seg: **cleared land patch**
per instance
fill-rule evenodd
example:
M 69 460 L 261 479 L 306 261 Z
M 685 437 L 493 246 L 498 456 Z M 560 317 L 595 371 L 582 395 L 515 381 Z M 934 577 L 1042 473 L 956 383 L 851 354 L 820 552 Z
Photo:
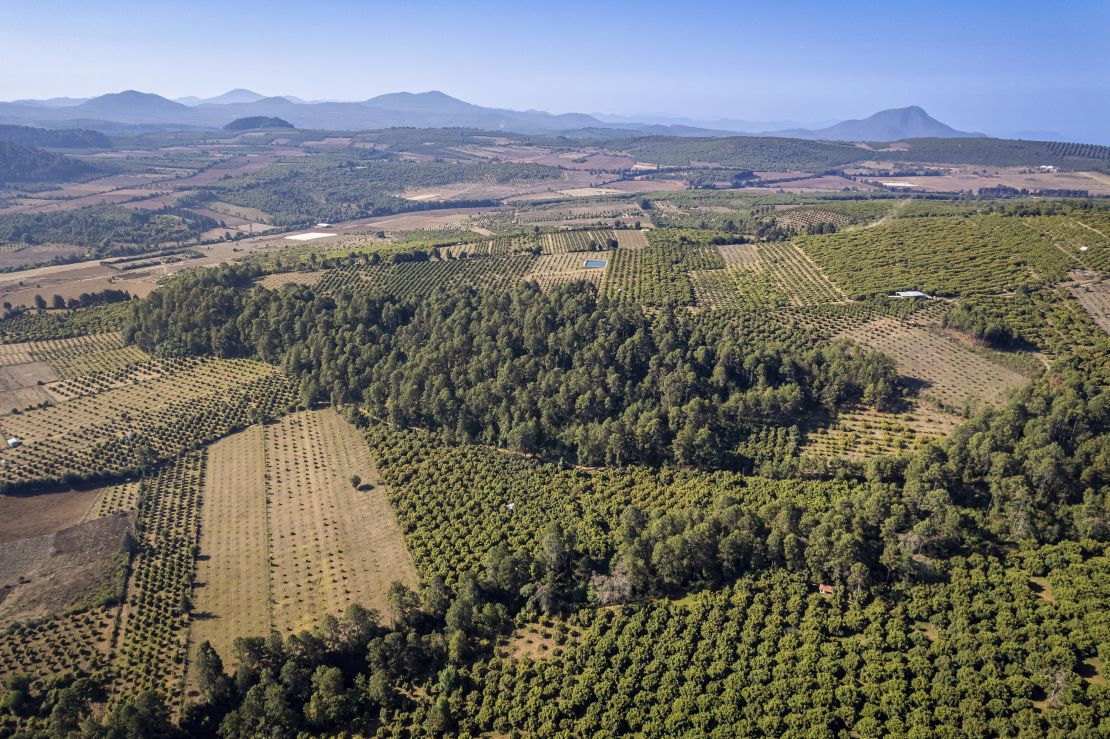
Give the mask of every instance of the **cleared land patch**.
M 415 585 L 419 579 L 391 507 L 372 464 L 367 443 L 333 409 L 295 413 L 266 428 L 266 453 L 270 468 L 270 501 L 271 585 L 274 627 L 285 634 L 315 625 L 324 613 L 341 614 L 352 602 L 387 613 L 387 592 L 393 580 Z M 373 489 L 354 489 L 351 476 L 356 474 Z
M 977 351 L 933 328 L 908 324 L 892 318 L 880 318 L 848 329 L 843 334 L 865 345 L 882 351 L 893 358 L 900 374 L 921 383 L 920 395 L 953 410 L 961 410 L 965 404 L 978 400 L 996 404 L 1002 403 L 1008 391 L 1027 383 L 1028 378 L 1013 370 L 993 362 Z

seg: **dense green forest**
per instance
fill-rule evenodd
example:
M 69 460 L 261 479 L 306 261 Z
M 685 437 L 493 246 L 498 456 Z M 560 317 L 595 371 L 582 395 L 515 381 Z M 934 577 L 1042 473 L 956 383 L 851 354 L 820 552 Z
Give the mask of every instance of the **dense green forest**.
M 370 157 L 366 152 L 355 152 L 367 158 L 318 157 L 306 162 L 276 164 L 257 173 L 212 186 L 208 190 L 221 200 L 243 206 L 256 208 L 272 215 L 276 225 L 305 225 L 321 220 L 330 222 L 446 206 L 442 203 L 429 203 L 407 200 L 394 194 L 408 188 L 440 186 L 458 182 L 479 182 L 502 183 L 540 181 L 558 179 L 562 174 L 557 168 L 530 164 L 498 163 L 415 162 Z M 457 205 L 490 203 L 455 201 Z
M 108 205 L 95 205 L 72 210 L 25 214 L 16 213 L 0 215 L 0 242 L 32 244 L 45 243 L 69 243 L 89 247 L 93 257 L 137 253 L 163 244 L 192 240 L 204 232 L 220 226 L 215 220 L 183 208 L 165 207 L 154 210 L 134 209 Z
M 800 348 L 754 339 L 736 327 L 698 323 L 668 307 L 653 321 L 639 309 L 599 299 L 593 286 L 581 283 L 543 293 L 534 283 L 499 292 L 443 291 L 418 305 L 368 293 L 319 296 L 306 286 L 277 293 L 249 288 L 249 267 L 183 276 L 136 308 L 126 336 L 148 351 L 170 355 L 254 356 L 282 364 L 301 381 L 303 399 L 360 404 L 374 417 L 400 426 L 442 429 L 461 441 L 476 441 L 530 453 L 543 453 L 590 465 L 673 459 L 683 464 L 750 464 L 753 460 L 733 459 L 735 446 L 753 427 L 794 425 L 812 407 L 830 412 L 847 403 L 861 401 L 881 407 L 895 402 L 898 392 L 892 363 L 882 355 L 841 342 Z
M 85 129 L 45 129 L 26 126 L 10 125 L 0 125 L 0 140 L 26 146 L 52 148 L 111 149 L 111 143 L 107 136 L 99 132 Z
M 0 140 L 0 183 L 43 182 L 51 182 L 78 179 L 88 176 L 98 171 L 91 166 L 67 156 L 45 151 L 32 147 Z

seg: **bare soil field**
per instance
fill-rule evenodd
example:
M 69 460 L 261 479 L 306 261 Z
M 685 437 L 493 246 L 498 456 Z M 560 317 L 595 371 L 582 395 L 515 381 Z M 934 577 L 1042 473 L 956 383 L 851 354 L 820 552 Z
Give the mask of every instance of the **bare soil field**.
M 371 461 L 366 441 L 332 409 L 295 413 L 266 428 L 266 450 L 270 480 L 271 585 L 274 627 L 286 634 L 315 625 L 324 613 L 341 614 L 350 603 L 357 603 L 387 613 L 387 592 L 393 580 L 413 585 L 419 580 L 396 519 Z M 363 479 L 363 489 L 355 489 L 350 480 L 355 473 Z
M 1110 179 L 1098 173 L 1082 172 L 1054 172 L 1044 173 L 1012 168 L 953 168 L 952 173 L 930 176 L 919 176 L 897 177 L 897 181 L 906 183 L 917 189 L 928 192 L 955 192 L 971 190 L 977 192 L 983 188 L 1008 187 L 1033 190 L 1046 189 L 1076 189 L 1087 190 L 1093 195 L 1110 195 Z
M 1069 291 L 1102 329 L 1110 335 L 1110 281 L 1104 280 L 1090 282 L 1072 283 L 1067 286 Z
M 8 587 L 6 595 L 0 603 L 0 625 L 57 615 L 91 603 L 101 596 L 122 592 L 122 572 L 127 560 L 125 540 L 133 528 L 133 514 L 119 513 L 61 530 L 54 534 L 33 539 L 36 545 L 44 539 L 48 540 L 48 545 L 36 561 L 26 563 L 15 581 L 5 579 L 14 574 L 5 564 L 8 549 L 20 549 L 21 540 L 0 545 L 0 587 Z
M 645 231 L 641 230 L 633 230 L 619 229 L 614 231 L 620 249 L 645 249 L 648 245 L 647 236 Z
M 59 489 L 19 495 L 0 495 L 0 543 L 39 536 L 48 535 L 77 524 L 83 521 L 101 496 L 102 488 L 91 486 L 77 488 Z
M 594 258 L 605 261 L 610 258 L 607 252 L 566 252 L 557 254 L 545 254 L 538 257 L 529 271 L 524 275 L 524 279 L 537 281 L 544 290 L 554 285 L 581 280 L 587 280 L 599 285 L 607 268 L 584 268 L 584 260 Z
M 663 180 L 641 179 L 634 179 L 630 180 L 622 180 L 605 183 L 604 187 L 624 193 L 670 192 L 683 190 L 687 189 L 687 183 L 682 180 Z
M 16 268 L 34 265 L 43 264 L 55 259 L 67 259 L 79 256 L 87 252 L 84 247 L 60 244 L 45 244 L 26 246 L 21 248 L 5 249 L 0 250 L 0 268 Z
M 244 431 L 221 440 L 209 447 L 200 525 L 200 552 L 194 589 L 194 620 L 191 630 L 191 641 L 196 644 L 209 640 L 231 669 L 232 642 L 236 636 L 267 636 L 271 628 L 269 537 L 268 529 L 263 426 L 255 425 Z
M 847 330 L 843 334 L 867 346 L 881 350 L 893 358 L 900 374 L 920 384 L 920 396 L 959 412 L 966 403 L 976 401 L 1000 404 L 1009 391 L 1026 383 L 1029 379 L 1010 368 L 999 365 L 961 342 L 931 327 L 905 323 L 892 318 L 880 318 Z

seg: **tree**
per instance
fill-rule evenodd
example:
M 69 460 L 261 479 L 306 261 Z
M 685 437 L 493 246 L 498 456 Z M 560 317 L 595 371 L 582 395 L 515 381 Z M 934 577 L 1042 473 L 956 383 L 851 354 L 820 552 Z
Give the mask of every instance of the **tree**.
M 352 488 L 356 489 L 356 490 L 360 488 L 362 481 L 360 475 L 355 474 L 350 477 L 350 481 Z

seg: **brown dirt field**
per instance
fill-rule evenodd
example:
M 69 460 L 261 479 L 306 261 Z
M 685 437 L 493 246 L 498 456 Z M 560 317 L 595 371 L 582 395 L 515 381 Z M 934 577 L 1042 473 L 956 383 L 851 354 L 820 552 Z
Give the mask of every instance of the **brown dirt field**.
M 968 346 L 930 327 L 904 323 L 892 318 L 879 318 L 841 333 L 865 345 L 882 351 L 894 359 L 900 374 L 921 384 L 920 396 L 959 411 L 966 402 L 978 400 L 998 405 L 1003 401 L 1008 391 L 1025 384 L 1029 379 L 1010 368 L 997 364 Z
M 36 537 L 33 541 L 50 540 L 44 555 L 19 574 L 21 581 L 0 583 L 10 588 L 0 606 L 0 624 L 58 615 L 89 603 L 100 594 L 112 591 L 118 572 L 126 563 L 125 537 L 133 528 L 133 513 L 119 513 L 111 516 L 79 524 L 46 537 Z M 0 573 L 5 573 L 5 549 L 19 547 L 20 541 L 0 545 Z
M 232 643 L 236 636 L 267 636 L 271 627 L 269 543 L 263 426 L 257 425 L 219 441 L 209 448 L 201 515 L 200 542 L 201 553 L 197 568 L 194 602 L 195 614 L 190 637 L 193 645 L 209 640 L 231 670 Z
M 0 543 L 50 534 L 77 524 L 82 521 L 101 496 L 102 488 L 87 487 L 53 490 L 24 495 L 0 495 Z
M 1101 280 L 1095 282 L 1073 283 L 1067 286 L 1069 291 L 1104 331 L 1110 334 L 1110 281 Z
M 390 231 L 398 231 L 441 228 L 464 224 L 468 218 L 495 212 L 498 208 L 448 208 L 360 220 L 338 225 L 335 230 L 352 232 L 381 230 Z
M 846 188 L 854 190 L 874 190 L 879 188 L 872 185 L 842 177 L 829 175 L 831 176 L 814 177 L 802 180 L 778 183 L 769 183 L 764 189 L 781 189 L 788 192 L 808 192 L 841 191 Z
M 1097 173 L 1083 172 L 1067 172 L 1047 173 L 1033 172 L 1019 168 L 955 167 L 950 173 L 932 176 L 915 176 L 892 178 L 877 178 L 909 183 L 919 190 L 930 192 L 978 191 L 983 188 L 992 188 L 1003 186 L 1019 189 L 1078 189 L 1087 190 L 1093 195 L 1110 195 L 1110 181 Z
M 35 361 L 21 364 L 17 364 L 0 367 L 0 390 L 12 390 L 20 388 L 32 387 L 59 379 L 58 375 L 52 366 L 44 361 Z
M 373 466 L 366 443 L 333 409 L 296 413 L 265 429 L 270 486 L 271 585 L 274 627 L 286 634 L 314 626 L 325 613 L 341 614 L 352 602 L 387 613 L 387 592 L 393 580 L 413 586 L 419 579 L 384 489 Z M 348 478 L 357 473 L 372 489 L 354 490 Z
M 641 230 L 633 230 L 619 229 L 614 231 L 620 249 L 645 249 L 648 245 L 647 236 L 645 231 Z
M 46 263 L 56 258 L 70 258 L 84 254 L 87 249 L 77 246 L 53 244 L 30 246 L 16 250 L 10 250 L 0 251 L 0 267 L 7 268 L 12 268 L 28 266 Z
M 0 391 L 0 415 L 10 413 L 14 408 L 21 411 L 44 402 L 53 402 L 54 399 L 45 388 L 38 386 L 33 386 Z
M 623 180 L 605 183 L 604 187 L 627 193 L 638 193 L 659 192 L 678 191 L 687 189 L 686 182 L 679 180 L 662 180 L 637 179 L 633 180 Z

